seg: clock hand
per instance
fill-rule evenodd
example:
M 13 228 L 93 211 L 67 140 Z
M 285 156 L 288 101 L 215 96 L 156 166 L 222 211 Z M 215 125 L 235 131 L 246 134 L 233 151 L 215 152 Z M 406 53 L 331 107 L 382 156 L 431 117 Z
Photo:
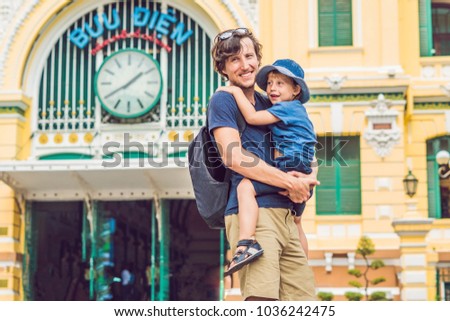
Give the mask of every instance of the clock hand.
M 143 75 L 143 73 L 141 72 L 138 74 L 126 83 L 120 87 L 114 90 L 107 95 L 106 94 L 105 99 L 109 98 L 110 97 L 119 91 L 128 87 Z
M 143 73 L 141 72 L 138 74 L 123 86 L 124 89 L 128 87 L 143 75 Z

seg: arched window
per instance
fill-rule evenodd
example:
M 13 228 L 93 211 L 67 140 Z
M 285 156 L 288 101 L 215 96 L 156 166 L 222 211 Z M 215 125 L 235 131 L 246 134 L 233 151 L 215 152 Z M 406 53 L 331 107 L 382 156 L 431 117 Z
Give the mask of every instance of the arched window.
M 82 16 L 63 32 L 50 52 L 43 67 L 39 89 L 37 130 L 41 132 L 51 132 L 90 131 L 104 124 L 125 123 L 149 123 L 154 127 L 181 128 L 202 126 L 208 100 L 221 81 L 220 77 L 214 72 L 210 57 L 211 39 L 201 25 L 187 14 L 172 6 L 146 0 L 133 1 L 117 1 L 99 6 Z M 113 116 L 103 109 L 95 95 L 94 88 L 95 75 L 104 60 L 115 52 L 129 48 L 140 50 L 146 53 L 159 63 L 164 85 L 159 101 L 148 113 L 139 117 L 128 119 Z M 146 21 L 143 27 L 137 26 L 136 13 L 138 7 L 140 22 Z M 85 45 L 81 48 L 83 38 L 89 38 Z

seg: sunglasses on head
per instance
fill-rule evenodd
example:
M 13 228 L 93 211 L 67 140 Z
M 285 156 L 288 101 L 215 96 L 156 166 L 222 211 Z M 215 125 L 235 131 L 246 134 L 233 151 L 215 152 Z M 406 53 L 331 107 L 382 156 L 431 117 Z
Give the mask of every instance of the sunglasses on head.
M 246 28 L 239 28 L 235 29 L 229 30 L 223 32 L 218 35 L 217 34 L 217 38 L 223 41 L 224 40 L 226 40 L 230 38 L 236 34 L 237 35 L 246 35 L 250 33 L 248 29 Z

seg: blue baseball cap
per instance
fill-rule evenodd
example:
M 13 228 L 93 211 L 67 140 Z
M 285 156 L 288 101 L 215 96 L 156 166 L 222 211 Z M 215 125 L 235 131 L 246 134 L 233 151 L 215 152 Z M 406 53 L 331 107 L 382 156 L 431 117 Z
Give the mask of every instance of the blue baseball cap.
M 267 82 L 268 74 L 272 71 L 277 71 L 293 79 L 301 88 L 301 93 L 299 99 L 301 103 L 305 103 L 309 100 L 310 96 L 309 88 L 304 80 L 304 72 L 300 65 L 294 61 L 290 59 L 281 59 L 275 61 L 272 65 L 268 65 L 261 68 L 256 76 L 256 82 L 261 89 L 265 91 L 267 87 Z

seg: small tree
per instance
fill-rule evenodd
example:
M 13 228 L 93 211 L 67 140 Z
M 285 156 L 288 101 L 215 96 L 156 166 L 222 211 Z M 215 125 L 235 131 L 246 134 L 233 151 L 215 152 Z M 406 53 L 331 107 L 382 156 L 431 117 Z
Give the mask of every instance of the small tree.
M 375 253 L 375 247 L 371 239 L 366 236 L 362 236 L 359 241 L 356 253 L 361 255 L 365 262 L 366 267 L 363 273 L 358 269 L 352 269 L 348 271 L 349 274 L 358 278 L 363 277 L 364 281 L 364 288 L 365 296 L 366 300 L 369 300 L 368 290 L 369 284 L 376 285 L 387 280 L 383 277 L 379 277 L 372 280 L 369 279 L 368 274 L 369 270 L 376 270 L 380 268 L 385 266 L 383 261 L 378 259 L 374 260 L 369 264 L 368 256 Z M 349 285 L 353 286 L 359 289 L 363 286 L 358 280 L 353 280 L 349 282 Z M 380 292 L 376 292 L 374 296 L 370 296 L 370 300 L 378 300 L 383 299 L 382 294 L 380 297 Z M 384 297 L 385 300 L 385 294 Z

